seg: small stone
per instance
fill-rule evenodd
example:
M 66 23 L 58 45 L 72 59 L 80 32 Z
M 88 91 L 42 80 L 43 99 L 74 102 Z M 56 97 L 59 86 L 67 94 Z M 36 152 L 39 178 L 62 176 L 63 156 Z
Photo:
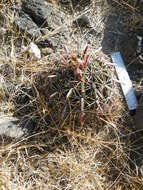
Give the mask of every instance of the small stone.
M 6 77 L 7 76 L 11 77 L 9 76 L 13 75 L 13 69 L 11 65 L 7 63 L 4 64 L 1 64 L 0 67 L 0 74 L 2 74 L 2 76 Z
M 50 37 L 47 37 L 49 38 L 43 41 L 38 42 L 38 45 L 42 48 L 46 48 L 47 47 L 51 48 L 55 50 L 58 46 L 59 42 L 60 44 L 60 39 L 57 35 L 56 37 L 54 36 Z
M 1 115 L 0 122 L 0 135 L 13 138 L 18 138 L 24 135 L 24 132 L 19 128 L 18 127 L 18 119 L 14 117 L 2 116 Z
M 77 19 L 74 23 L 79 25 L 81 27 L 90 27 L 90 23 L 89 19 L 87 15 L 83 15 Z
M 26 136 L 27 135 L 28 135 L 32 133 L 35 127 L 35 124 L 32 119 L 33 118 L 25 117 L 20 123 L 19 125 L 22 130 Z
M 28 52 L 32 59 L 37 60 L 39 60 L 41 57 L 41 52 L 37 45 L 35 43 L 31 42 L 28 49 Z
M 30 101 L 30 97 L 34 97 L 35 93 L 34 95 L 34 90 L 30 87 L 26 86 L 28 87 L 24 86 L 19 86 L 19 88 L 18 86 L 16 90 L 15 88 L 15 91 L 14 95 L 15 93 L 14 99 L 13 99 L 15 104 L 18 105 L 25 105 L 29 103 Z
M 33 132 L 35 125 L 32 119 L 28 118 L 23 118 L 25 119 L 20 122 L 20 120 L 18 118 L 6 116 L 1 116 L 0 119 L 0 135 L 3 136 L 9 137 L 12 138 L 21 138 L 21 137 L 29 135 Z

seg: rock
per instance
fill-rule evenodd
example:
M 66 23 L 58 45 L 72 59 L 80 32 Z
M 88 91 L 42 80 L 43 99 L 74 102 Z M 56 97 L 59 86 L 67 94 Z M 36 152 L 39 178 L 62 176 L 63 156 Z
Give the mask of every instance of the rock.
M 12 137 L 18 138 L 22 136 L 24 134 L 23 131 L 20 130 L 17 126 L 18 119 L 13 117 L 9 117 L 3 116 L 0 118 L 0 135 L 10 137 L 14 138 Z
M 26 86 L 28 87 L 24 86 L 19 86 L 19 88 L 18 86 L 16 90 L 15 88 L 15 92 L 14 95 L 15 93 L 14 100 L 13 98 L 15 104 L 18 105 L 25 105 L 29 103 L 30 99 L 30 97 L 34 97 L 35 95 L 35 93 L 33 89 L 31 88 L 33 87 L 30 87 Z
M 29 35 L 29 36 L 33 38 L 37 38 L 40 36 L 44 35 L 40 42 L 40 37 L 37 43 L 37 45 L 41 47 L 42 48 L 49 47 L 55 50 L 58 46 L 59 48 L 64 39 L 68 39 L 66 38 L 69 37 L 70 31 L 69 33 L 69 28 L 65 26 L 62 26 L 64 19 L 64 14 L 61 12 L 51 4 L 46 2 L 45 0 L 23 0 L 22 3 L 21 10 L 18 10 L 19 14 L 19 18 L 17 18 L 15 22 L 19 29 L 24 32 L 26 31 Z M 52 36 L 47 35 L 50 31 L 56 30 L 57 28 L 61 28 L 60 29 L 57 33 L 52 35 Z M 40 55 L 37 57 L 39 60 Z M 48 36 L 47 38 L 46 35 Z
M 32 60 L 39 60 L 41 57 L 41 52 L 37 45 L 35 43 L 31 42 L 28 48 L 28 52 Z
M 35 125 L 34 127 L 34 122 L 31 120 L 33 119 L 25 118 L 21 123 L 18 118 L 6 116 L 1 116 L 0 119 L 0 135 L 3 136 L 14 138 L 20 138 L 24 136 L 30 135 L 30 134 L 34 129 Z
M 23 0 L 22 6 L 22 10 L 31 17 L 34 22 L 40 27 L 47 27 L 49 31 L 50 30 L 54 30 L 58 27 L 62 25 L 63 21 L 63 18 L 61 13 L 50 4 L 43 0 Z
M 87 15 L 83 15 L 77 19 L 74 23 L 79 25 L 81 27 L 90 27 L 90 23 L 89 19 Z
M 38 46 L 42 47 L 40 48 L 44 48 L 48 47 L 53 49 L 54 50 L 57 48 L 61 41 L 60 37 L 56 36 L 51 36 L 53 37 L 47 37 L 49 38 L 43 41 L 39 41 L 38 44 Z
M 2 74 L 2 76 L 7 77 L 5 76 L 11 77 L 9 76 L 13 75 L 13 69 L 11 65 L 7 63 L 3 64 L 1 64 L 0 67 L 0 74 Z
M 30 18 L 30 16 L 25 13 L 22 11 L 21 11 L 19 15 L 19 19 L 18 17 L 15 21 L 15 24 L 19 29 L 20 30 L 23 32 L 26 32 L 30 37 L 37 38 L 40 36 L 41 36 L 41 32 L 38 26 L 33 22 L 32 18 Z
M 10 83 L 7 79 L 7 82 L 1 75 L 0 80 L 0 88 L 4 94 L 7 101 L 9 99 L 15 91 L 15 86 L 11 81 Z
M 26 117 L 20 122 L 20 127 L 26 136 L 27 135 L 28 135 L 33 132 L 33 131 L 35 127 L 35 123 L 33 122 L 32 118 Z

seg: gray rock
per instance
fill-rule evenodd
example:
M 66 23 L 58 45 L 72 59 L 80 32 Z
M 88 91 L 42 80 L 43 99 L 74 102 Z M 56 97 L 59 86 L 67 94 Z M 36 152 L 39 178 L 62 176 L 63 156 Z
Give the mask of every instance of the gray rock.
M 22 130 L 23 130 L 25 135 L 29 135 L 30 134 L 34 131 L 35 125 L 35 124 L 32 119 L 33 118 L 25 117 L 20 123 L 19 125 Z
M 34 121 L 33 123 L 32 119 L 26 118 L 22 121 L 20 123 L 19 119 L 18 119 L 14 117 L 4 116 L 4 115 L 0 117 L 0 135 L 3 136 L 14 138 L 22 138 L 20 137 L 31 135 L 29 134 L 33 131 L 34 127 Z
M 6 77 L 7 76 L 11 77 L 9 76 L 13 75 L 13 69 L 11 65 L 7 63 L 3 64 L 0 64 L 0 74 L 3 74 L 1 75 Z
M 30 99 L 30 97 L 34 97 L 35 95 L 35 94 L 34 90 L 30 87 L 26 86 L 28 87 L 24 86 L 20 86 L 15 90 L 15 94 L 14 99 L 13 99 L 16 104 L 21 105 L 25 105 L 29 103 Z
M 20 29 L 18 30 L 20 30 L 27 33 L 30 37 L 38 38 L 41 34 L 41 32 L 39 28 L 33 21 L 31 17 L 22 11 L 21 11 L 19 15 L 19 19 L 18 17 L 15 21 L 16 26 Z
M 13 117 L 1 116 L 0 121 L 0 134 L 1 136 L 5 136 L 14 138 L 18 138 L 24 135 L 24 133 L 21 129 L 17 127 L 18 119 Z
M 47 37 L 49 38 L 43 41 L 41 41 L 38 43 L 38 47 L 39 46 L 42 48 L 49 47 L 55 50 L 61 42 L 61 41 L 60 37 L 56 36 L 51 36 L 53 37 Z
M 32 19 L 38 26 L 43 27 L 47 27 L 48 29 L 49 30 L 53 30 L 60 26 L 63 22 L 63 18 L 61 13 L 50 4 L 43 0 L 23 0 L 22 6 L 22 10 L 32 18 Z
M 77 24 L 81 27 L 90 27 L 90 21 L 87 15 L 83 15 L 80 17 L 75 21 L 74 20 L 74 24 Z
M 44 35 L 48 33 L 50 31 L 52 31 L 62 26 L 59 32 L 53 36 L 48 36 L 46 39 L 39 41 L 37 45 L 41 48 L 49 47 L 55 50 L 56 50 L 56 48 L 61 46 L 62 42 L 69 36 L 69 28 L 65 26 L 63 26 L 62 27 L 63 22 L 64 14 L 50 4 L 43 0 L 23 0 L 22 3 L 21 10 L 18 10 L 19 14 L 19 18 L 17 18 L 15 22 L 18 27 L 21 31 L 27 32 L 31 37 L 36 38 L 40 36 L 40 35 Z

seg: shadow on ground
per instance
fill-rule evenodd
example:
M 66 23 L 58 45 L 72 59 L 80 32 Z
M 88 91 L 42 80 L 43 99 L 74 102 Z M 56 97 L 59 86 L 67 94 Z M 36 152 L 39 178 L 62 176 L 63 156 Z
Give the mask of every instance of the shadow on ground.
M 109 5 L 111 10 L 109 15 L 106 19 L 104 33 L 104 35 L 102 43 L 102 49 L 105 54 L 109 55 L 113 52 L 117 51 L 121 51 L 120 52 L 126 65 L 128 71 L 133 83 L 135 91 L 138 91 L 138 86 L 143 76 L 140 71 L 140 76 L 137 75 L 136 72 L 143 69 L 143 66 L 140 64 L 136 54 L 137 44 L 137 35 L 142 35 L 141 30 L 138 30 L 140 22 L 139 21 L 137 27 L 133 24 L 137 21 L 134 19 L 140 18 L 141 16 L 139 11 L 139 7 L 135 7 L 136 11 L 133 10 L 129 7 L 126 9 L 119 4 L 117 3 L 112 4 L 108 3 L 111 5 Z M 143 160 L 143 131 L 142 133 L 143 128 L 138 130 L 137 126 L 132 126 L 132 133 L 130 139 L 131 143 L 130 148 L 130 155 L 131 165 L 132 167 L 137 169 L 139 173 L 143 174 L 142 168 Z

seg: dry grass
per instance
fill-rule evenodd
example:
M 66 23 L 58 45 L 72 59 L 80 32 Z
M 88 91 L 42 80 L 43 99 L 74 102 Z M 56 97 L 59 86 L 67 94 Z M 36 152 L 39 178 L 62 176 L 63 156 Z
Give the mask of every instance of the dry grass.
M 92 46 L 87 47 L 82 41 L 77 44 L 74 40 L 66 46 L 63 43 L 63 48 L 47 56 L 43 55 L 39 61 L 34 61 L 26 54 L 21 52 L 19 43 L 28 47 L 29 41 L 27 37 L 14 29 L 14 18 L 17 16 L 10 9 L 10 5 L 21 2 L 11 1 L 1 1 L 0 6 L 0 14 L 3 20 L 1 24 L 4 34 L 0 33 L 0 41 L 1 45 L 0 52 L 0 65 L 4 66 L 0 72 L 1 82 L 0 93 L 1 111 L 7 114 L 17 116 L 21 118 L 27 115 L 35 119 L 36 127 L 34 134 L 19 140 L 0 137 L 0 189 L 29 190 L 35 189 L 48 190 L 62 189 L 69 190 L 106 190 L 110 189 L 121 190 L 133 190 L 142 189 L 142 178 L 138 176 L 131 166 L 132 161 L 130 158 L 130 137 L 132 132 L 127 125 L 131 122 L 126 110 L 115 74 L 114 68 L 109 58 L 100 51 L 95 51 Z M 28 96 L 27 104 L 17 103 L 17 97 Z M 25 92 L 24 88 L 31 90 Z

